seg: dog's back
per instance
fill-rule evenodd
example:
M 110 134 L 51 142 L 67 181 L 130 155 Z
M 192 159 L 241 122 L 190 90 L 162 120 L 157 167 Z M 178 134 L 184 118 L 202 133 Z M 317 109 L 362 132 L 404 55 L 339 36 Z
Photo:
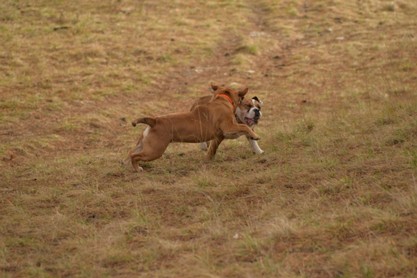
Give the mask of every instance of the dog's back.
M 196 100 L 193 104 L 190 110 L 190 111 L 194 110 L 197 106 L 205 104 L 211 101 L 213 97 L 214 96 L 208 95 L 207 96 L 201 97 Z

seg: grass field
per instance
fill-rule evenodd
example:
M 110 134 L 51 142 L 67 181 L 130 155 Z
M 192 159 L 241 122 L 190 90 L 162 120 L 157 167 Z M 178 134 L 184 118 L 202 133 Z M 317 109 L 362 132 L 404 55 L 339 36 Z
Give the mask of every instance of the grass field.
M 417 2 L 413 0 L 285 0 L 151 1 L 116 0 L 106 1 L 2 0 L 0 7 L 0 277 L 417 277 Z M 137 174 L 121 163 L 145 126 L 133 128 L 128 122 L 140 116 L 188 110 L 196 98 L 207 94 L 210 81 L 221 83 L 237 82 L 249 86 L 249 96 L 258 96 L 264 101 L 263 116 L 257 129 L 264 154 L 254 156 L 244 138 L 223 142 L 213 162 L 207 160 L 196 144 L 172 144 L 162 158 L 144 165 L 145 171 Z

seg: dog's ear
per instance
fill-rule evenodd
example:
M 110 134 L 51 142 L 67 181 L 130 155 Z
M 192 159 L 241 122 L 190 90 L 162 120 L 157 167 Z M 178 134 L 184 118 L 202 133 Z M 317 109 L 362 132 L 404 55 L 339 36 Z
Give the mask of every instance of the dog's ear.
M 220 86 L 213 84 L 215 83 L 211 83 L 210 86 L 210 88 L 211 92 L 215 92 L 219 87 Z
M 260 100 L 258 100 L 260 99 L 256 96 L 252 98 L 253 102 L 257 102 L 261 108 L 263 106 L 263 102 Z
M 248 91 L 248 87 L 245 87 L 245 88 L 239 91 L 238 93 L 239 97 L 243 98 L 247 93 Z

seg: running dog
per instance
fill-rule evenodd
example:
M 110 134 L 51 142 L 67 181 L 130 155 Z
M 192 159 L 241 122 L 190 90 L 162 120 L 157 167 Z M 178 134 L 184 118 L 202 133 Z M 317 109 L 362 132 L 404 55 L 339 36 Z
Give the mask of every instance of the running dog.
M 133 168 L 137 171 L 141 171 L 144 169 L 138 165 L 140 161 L 151 161 L 161 157 L 170 143 L 175 142 L 198 143 L 211 141 L 208 151 L 207 156 L 211 160 L 215 155 L 218 147 L 224 139 L 235 138 L 244 135 L 248 137 L 252 140 L 260 140 L 259 136 L 250 128 L 245 124 L 241 124 L 237 122 L 235 115 L 237 108 L 241 103 L 249 88 L 237 91 L 231 88 L 212 84 L 213 94 L 211 101 L 197 105 L 191 111 L 187 112 L 169 114 L 155 117 L 147 117 L 139 118 L 131 123 L 135 126 L 140 123 L 148 125 L 140 137 L 135 148 L 128 154 Z
M 243 99 L 236 108 L 235 113 L 236 118 L 237 122 L 241 124 L 245 124 L 253 130 L 262 116 L 261 109 L 263 102 L 256 96 L 251 99 Z M 253 152 L 257 154 L 265 153 L 259 146 L 256 140 L 252 140 L 248 135 L 247 138 Z M 200 98 L 192 104 L 191 110 L 195 109 L 196 106 L 208 103 L 212 100 L 212 96 L 208 95 Z M 199 147 L 203 150 L 207 150 L 210 142 L 202 142 Z M 211 88 L 213 94 L 215 89 Z

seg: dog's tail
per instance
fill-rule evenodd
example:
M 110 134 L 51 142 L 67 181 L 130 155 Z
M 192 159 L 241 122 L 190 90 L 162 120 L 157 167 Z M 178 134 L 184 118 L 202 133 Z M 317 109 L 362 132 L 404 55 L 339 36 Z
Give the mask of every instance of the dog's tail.
M 156 119 L 151 117 L 142 117 L 144 118 L 139 118 L 133 121 L 132 120 L 132 125 L 135 126 L 140 123 L 146 124 L 150 126 L 151 127 L 153 127 L 156 123 Z

